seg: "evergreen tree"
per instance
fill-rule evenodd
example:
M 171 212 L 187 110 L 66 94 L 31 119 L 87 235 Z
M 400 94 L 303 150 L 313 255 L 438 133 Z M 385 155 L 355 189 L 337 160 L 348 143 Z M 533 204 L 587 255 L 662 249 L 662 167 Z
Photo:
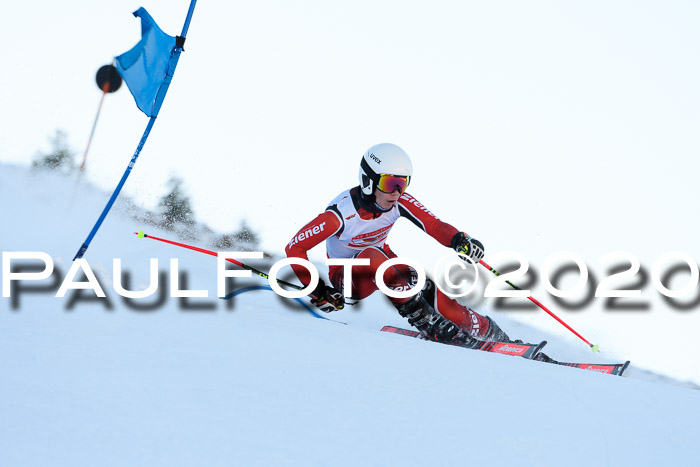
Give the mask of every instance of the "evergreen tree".
M 65 132 L 61 130 L 56 130 L 55 134 L 50 138 L 51 150 L 47 153 L 38 153 L 35 159 L 32 163 L 32 170 L 42 169 L 60 171 L 66 173 L 74 172 L 77 168 L 76 162 L 74 161 L 75 153 L 69 146 L 67 140 L 67 136 Z
M 259 235 L 250 228 L 244 219 L 241 223 L 239 230 L 231 234 L 226 234 L 219 237 L 214 241 L 214 245 L 217 250 L 233 250 L 238 249 L 244 251 L 258 251 Z
M 162 211 L 162 218 L 161 225 L 168 230 L 173 230 L 176 224 L 193 225 L 195 223 L 194 218 L 194 214 L 190 204 L 190 199 L 183 192 L 182 186 L 184 181 L 178 177 L 171 176 L 167 183 L 169 190 L 168 194 L 161 198 L 158 206 Z
M 241 226 L 239 230 L 233 234 L 235 241 L 248 244 L 247 246 L 253 248 L 257 247 L 259 241 L 259 237 L 247 224 L 245 220 L 241 221 Z

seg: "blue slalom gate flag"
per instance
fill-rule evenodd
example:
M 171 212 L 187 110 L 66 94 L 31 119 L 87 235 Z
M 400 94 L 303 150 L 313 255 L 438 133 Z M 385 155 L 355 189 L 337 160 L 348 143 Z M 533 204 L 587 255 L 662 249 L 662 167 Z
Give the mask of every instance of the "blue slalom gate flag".
M 134 16 L 141 18 L 142 37 L 138 44 L 130 50 L 116 58 L 116 67 L 135 99 L 137 105 L 150 119 L 138 145 L 124 173 L 95 224 L 73 259 L 74 261 L 82 258 L 113 205 L 133 168 L 150 133 L 168 89 L 185 42 L 186 36 L 197 0 L 190 0 L 190 4 L 181 35 L 177 37 L 169 36 L 162 31 L 143 7 L 134 12 Z
M 176 44 L 176 38 L 163 32 L 145 9 L 141 7 L 132 14 L 141 19 L 141 28 L 142 38 L 132 49 L 116 57 L 116 66 L 120 74 L 126 83 L 136 102 L 138 108 L 150 117 L 155 117 L 158 113 L 174 73 L 180 54 Z

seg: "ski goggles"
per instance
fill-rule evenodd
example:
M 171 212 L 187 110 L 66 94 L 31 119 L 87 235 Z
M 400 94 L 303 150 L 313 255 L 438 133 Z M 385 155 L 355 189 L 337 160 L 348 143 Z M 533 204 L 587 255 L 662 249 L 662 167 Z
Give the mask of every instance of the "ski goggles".
M 403 194 L 407 187 L 410 181 L 410 177 L 400 176 L 385 174 L 380 174 L 379 179 L 377 183 L 377 188 L 381 191 L 385 193 L 393 193 L 397 188 L 401 194 Z

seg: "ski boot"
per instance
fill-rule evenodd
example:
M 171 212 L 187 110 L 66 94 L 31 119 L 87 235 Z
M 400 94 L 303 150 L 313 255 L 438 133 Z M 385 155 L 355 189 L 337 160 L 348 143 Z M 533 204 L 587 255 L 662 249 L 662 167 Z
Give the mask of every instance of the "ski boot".
M 512 342 L 504 331 L 488 316 L 483 316 L 489 321 L 489 326 L 485 335 L 481 336 L 477 336 L 478 339 L 488 341 Z M 436 291 L 437 289 L 434 281 L 428 278 L 422 290 L 421 294 L 426 301 L 430 304 L 436 303 Z M 468 330 L 461 329 L 460 335 L 454 338 L 459 341 L 459 345 L 463 346 L 473 339 L 470 336 Z
M 400 304 L 394 304 L 401 316 L 407 318 L 410 325 L 415 327 L 427 338 L 431 340 L 443 343 L 450 343 L 460 332 L 459 327 L 436 312 L 423 296 L 422 291 L 408 301 Z
M 489 323 L 489 327 L 485 335 L 481 339 L 488 341 L 510 342 L 521 343 L 523 341 L 511 341 L 508 335 L 489 317 L 485 316 Z

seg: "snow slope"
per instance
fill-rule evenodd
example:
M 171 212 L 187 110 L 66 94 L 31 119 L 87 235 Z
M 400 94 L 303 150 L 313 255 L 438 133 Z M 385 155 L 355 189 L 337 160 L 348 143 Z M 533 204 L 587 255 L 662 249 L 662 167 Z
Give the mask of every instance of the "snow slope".
M 8 297 L 0 300 L 0 465 L 145 465 L 442 465 L 448 463 L 494 465 L 696 465 L 694 442 L 700 427 L 700 391 L 649 380 L 649 373 L 633 367 L 626 379 L 436 344 L 378 332 L 383 324 L 405 325 L 404 321 L 376 294 L 361 305 L 319 320 L 299 305 L 262 289 L 234 297 L 232 308 L 216 297 L 215 259 L 148 240 L 139 240 L 132 233 L 144 227 L 131 220 L 123 203 L 108 218 L 85 256 L 108 296 L 108 301 L 90 299 L 91 291 L 78 291 L 78 300 L 55 298 L 52 292 L 21 294 L 18 309 Z M 3 213 L 0 241 L 2 251 L 45 251 L 64 275 L 108 195 L 71 179 L 44 173 L 30 174 L 24 168 L 2 165 L 0 169 L 0 208 Z M 168 272 L 170 258 L 178 257 L 180 270 L 188 273 L 187 289 L 208 290 L 209 298 L 181 300 L 173 298 L 149 311 L 134 311 L 116 294 L 112 285 L 112 258 L 122 258 L 124 269 L 132 272 L 134 288 L 148 286 L 148 258 L 158 258 L 160 271 Z M 547 334 L 552 357 L 586 355 L 592 362 L 606 359 L 574 348 L 568 340 Z M 503 316 L 497 317 L 507 331 L 529 338 L 543 333 Z M 239 283 L 265 285 L 262 279 L 250 278 Z M 146 232 L 168 238 L 168 233 L 150 229 Z

